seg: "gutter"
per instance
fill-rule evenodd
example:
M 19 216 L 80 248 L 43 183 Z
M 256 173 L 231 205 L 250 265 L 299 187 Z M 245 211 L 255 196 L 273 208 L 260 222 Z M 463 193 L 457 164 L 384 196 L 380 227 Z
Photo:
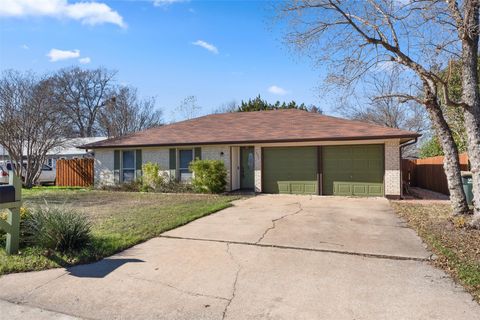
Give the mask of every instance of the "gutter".
M 210 145 L 237 144 L 252 144 L 275 143 L 287 143 L 304 142 L 327 141 L 343 141 L 350 140 L 354 141 L 359 140 L 374 140 L 402 138 L 415 138 L 415 142 L 420 135 L 416 134 L 410 135 L 401 135 L 379 136 L 367 136 L 345 137 L 312 138 L 303 139 L 299 138 L 295 139 L 276 139 L 264 140 L 224 141 L 202 141 L 182 143 L 175 142 L 167 143 L 161 143 L 133 144 L 129 145 L 111 144 L 102 144 L 102 140 L 99 145 L 89 144 L 77 147 L 84 149 L 120 148 L 131 148 L 154 147 L 181 146 Z M 116 140 L 121 138 L 112 138 Z

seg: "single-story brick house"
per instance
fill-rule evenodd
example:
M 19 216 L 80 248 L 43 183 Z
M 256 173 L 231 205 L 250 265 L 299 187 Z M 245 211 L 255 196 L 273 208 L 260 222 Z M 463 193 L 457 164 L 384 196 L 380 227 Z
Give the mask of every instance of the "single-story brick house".
M 228 172 L 227 190 L 248 189 L 258 192 L 333 195 L 382 196 L 397 198 L 401 196 L 401 146 L 419 137 L 417 133 L 395 129 L 298 110 L 283 110 L 214 114 L 150 129 L 129 135 L 105 140 L 83 146 L 94 151 L 95 159 L 95 185 L 109 185 L 133 180 L 141 174 L 142 163 L 151 162 L 158 163 L 165 174 L 172 179 L 187 180 L 192 176 L 187 167 L 193 159 L 218 159 L 223 161 Z

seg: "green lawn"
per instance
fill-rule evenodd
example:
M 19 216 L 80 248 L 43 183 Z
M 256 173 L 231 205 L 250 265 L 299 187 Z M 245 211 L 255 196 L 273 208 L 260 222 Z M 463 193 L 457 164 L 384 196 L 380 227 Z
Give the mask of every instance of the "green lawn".
M 72 206 L 82 213 L 87 215 L 92 223 L 92 230 L 93 240 L 90 246 L 78 253 L 65 255 L 33 247 L 23 247 L 19 255 L 7 256 L 4 250 L 4 237 L 0 241 L 0 274 L 38 270 L 89 262 L 108 256 L 159 235 L 163 232 L 177 227 L 230 206 L 231 201 L 239 197 L 213 195 L 191 194 L 168 194 L 121 192 L 113 192 L 93 190 L 56 188 L 36 188 L 22 192 L 26 207 L 32 207 L 43 204 Z
M 417 202 L 397 201 L 393 201 L 392 205 L 396 212 L 401 216 L 406 219 L 409 226 L 416 230 L 419 235 L 429 247 L 438 257 L 434 262 L 436 266 L 443 269 L 451 275 L 456 281 L 464 286 L 466 290 L 470 292 L 478 303 L 480 300 L 480 230 L 476 230 L 467 228 L 470 217 L 450 217 L 451 209 L 449 204 L 434 204 L 430 203 L 422 204 Z

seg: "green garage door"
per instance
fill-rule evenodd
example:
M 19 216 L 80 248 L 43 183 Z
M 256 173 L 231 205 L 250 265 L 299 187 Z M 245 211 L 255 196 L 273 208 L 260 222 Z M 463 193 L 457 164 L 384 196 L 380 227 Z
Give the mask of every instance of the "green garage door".
M 384 170 L 384 164 L 383 145 L 359 145 L 355 146 L 326 146 L 322 148 L 323 160 L 323 194 L 328 195 L 343 195 L 366 196 L 383 196 L 384 192 L 383 182 Z
M 263 148 L 263 184 L 262 188 L 264 193 L 280 193 L 303 194 L 318 194 L 317 169 L 318 164 L 317 159 L 317 147 L 287 147 L 283 148 Z

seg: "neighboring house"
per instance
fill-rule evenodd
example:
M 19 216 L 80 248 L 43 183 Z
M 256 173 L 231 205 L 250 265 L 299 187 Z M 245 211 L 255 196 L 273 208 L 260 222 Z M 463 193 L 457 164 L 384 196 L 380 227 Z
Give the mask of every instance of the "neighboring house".
M 60 159 L 66 159 L 89 158 L 93 158 L 93 153 L 83 148 L 78 148 L 84 145 L 102 141 L 108 139 L 105 137 L 87 137 L 85 138 L 72 138 L 65 141 L 61 147 L 54 148 L 54 149 L 47 153 L 47 159 L 46 163 L 50 166 L 55 169 L 56 167 L 56 161 Z
M 108 139 L 105 137 L 88 137 L 86 138 L 72 138 L 65 140 L 62 146 L 57 147 L 53 149 L 49 152 L 47 154 L 46 164 L 50 166 L 54 169 L 56 168 L 56 161 L 59 159 L 91 158 L 94 156 L 92 152 L 80 147 L 86 144 L 97 142 Z M 9 156 L 7 151 L 0 145 L 0 160 L 9 160 Z
M 132 181 L 140 176 L 142 164 L 149 162 L 158 163 L 165 174 L 175 180 L 187 180 L 191 175 L 187 167 L 194 158 L 223 160 L 228 172 L 227 190 L 246 189 L 258 192 L 333 195 L 381 196 L 396 198 L 401 197 L 401 177 L 400 162 L 402 145 L 417 138 L 417 133 L 348 120 L 297 110 L 266 111 L 214 114 L 147 130 L 122 137 L 114 138 L 86 145 L 84 148 L 93 149 L 95 156 L 95 182 L 96 186 Z

